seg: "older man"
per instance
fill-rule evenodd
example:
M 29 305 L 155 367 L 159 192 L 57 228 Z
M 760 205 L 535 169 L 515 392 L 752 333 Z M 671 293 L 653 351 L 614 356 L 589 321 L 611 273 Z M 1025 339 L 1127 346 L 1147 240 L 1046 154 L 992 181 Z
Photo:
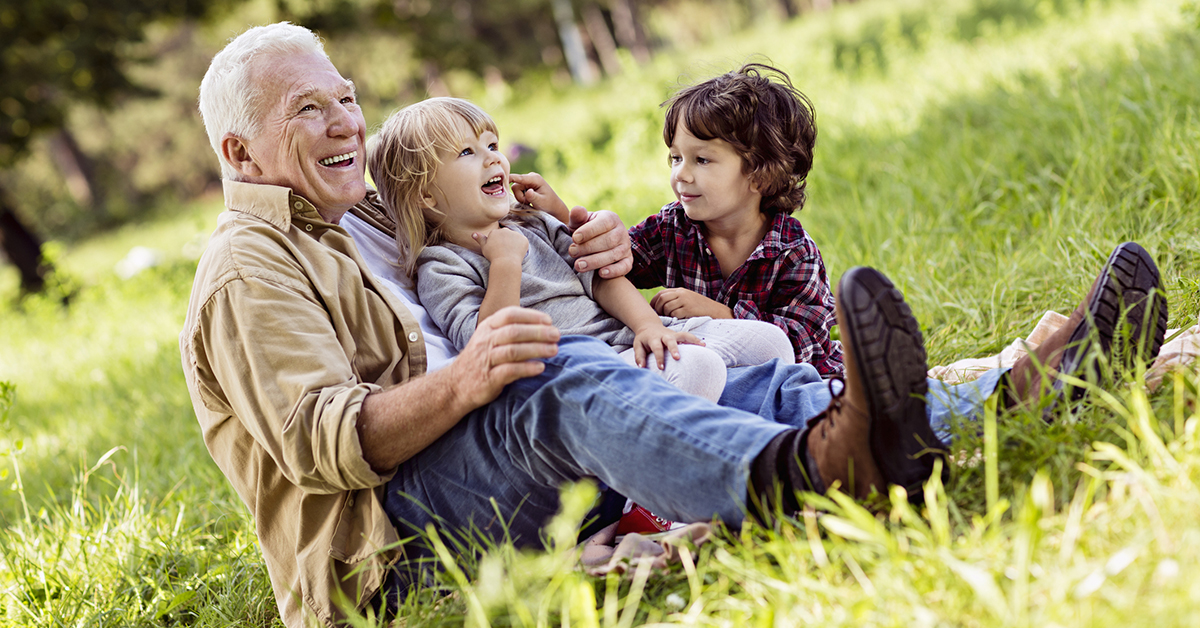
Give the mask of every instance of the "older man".
M 222 164 L 226 207 L 197 271 L 180 347 L 186 379 L 209 452 L 252 513 L 282 617 L 289 626 L 302 626 L 310 616 L 328 625 L 374 598 L 393 599 L 405 586 L 405 566 L 426 554 L 420 542 L 397 543 L 401 535 L 433 525 L 451 533 L 469 528 L 496 539 L 507 531 L 519 543 L 536 543 L 538 529 L 557 509 L 557 489 L 564 482 L 592 476 L 670 518 L 696 520 L 717 516 L 737 526 L 754 497 L 779 484 L 784 508 L 795 508 L 794 492 L 840 486 L 860 497 L 894 483 L 915 489 L 929 474 L 934 456 L 943 450 L 929 420 L 942 427 L 949 413 L 971 413 L 1002 377 L 999 370 L 964 388 L 942 390 L 925 405 L 924 352 L 915 322 L 892 284 L 871 269 L 851 269 L 839 285 L 838 316 L 846 346 L 847 381 L 835 398 L 809 365 L 731 370 L 722 407 L 682 394 L 651 373 L 624 365 L 602 342 L 560 337 L 545 315 L 512 307 L 484 321 L 460 355 L 444 349 L 411 292 L 388 262 L 396 251 L 363 183 L 364 123 L 351 83 L 338 73 L 311 31 L 284 23 L 247 30 L 214 58 L 201 86 L 200 107 L 211 142 Z M 1152 261 L 1138 249 L 1119 249 L 1113 258 L 1133 264 L 1134 279 L 1103 270 L 1095 292 L 1120 304 L 1158 284 Z M 1043 360 L 1053 365 L 1079 352 L 1066 341 L 1095 330 L 1110 339 L 1113 325 L 1092 325 L 1095 306 L 1088 301 L 1064 337 L 1044 344 Z M 629 262 L 611 240 L 590 263 L 623 273 Z M 601 241 L 622 235 L 618 222 L 604 215 L 584 227 Z

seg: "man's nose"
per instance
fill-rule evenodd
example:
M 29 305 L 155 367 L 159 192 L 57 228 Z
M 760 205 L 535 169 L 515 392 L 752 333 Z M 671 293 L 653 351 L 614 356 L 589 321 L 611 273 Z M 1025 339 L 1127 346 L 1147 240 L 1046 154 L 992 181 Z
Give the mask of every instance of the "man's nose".
M 329 123 L 328 134 L 332 137 L 349 137 L 357 134 L 358 130 L 357 119 L 343 103 L 337 102 L 329 110 L 328 125 Z

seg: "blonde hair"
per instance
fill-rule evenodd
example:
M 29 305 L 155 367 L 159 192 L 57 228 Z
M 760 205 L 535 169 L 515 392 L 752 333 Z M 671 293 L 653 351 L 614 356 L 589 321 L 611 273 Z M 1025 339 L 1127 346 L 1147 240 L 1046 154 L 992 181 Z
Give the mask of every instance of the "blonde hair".
M 464 121 L 477 137 L 488 131 L 500 136 L 494 120 L 478 106 L 463 99 L 440 97 L 430 99 L 404 107 L 388 117 L 378 134 L 368 143 L 368 167 L 385 211 L 395 223 L 400 265 L 408 276 L 414 275 L 417 259 L 423 248 L 446 241 L 443 226 L 445 216 L 441 211 L 425 206 L 422 200 L 432 186 L 441 162 L 438 157 L 438 151 L 454 152 L 462 139 L 458 121 Z

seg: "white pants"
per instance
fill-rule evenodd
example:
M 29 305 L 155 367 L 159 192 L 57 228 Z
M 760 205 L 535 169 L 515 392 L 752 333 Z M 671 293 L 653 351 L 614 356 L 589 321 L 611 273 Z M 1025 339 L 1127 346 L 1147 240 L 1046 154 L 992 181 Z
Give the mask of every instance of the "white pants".
M 789 365 L 795 361 L 791 343 L 783 330 L 772 324 L 754 320 L 734 319 L 713 319 L 709 317 L 682 319 L 669 327 L 673 330 L 689 332 L 703 340 L 706 345 L 678 344 L 680 360 L 668 358 L 665 369 L 659 369 L 652 353 L 647 358 L 647 367 L 663 376 L 667 381 L 683 391 L 715 402 L 721 396 L 726 380 L 726 368 L 761 364 L 776 358 Z M 630 364 L 635 364 L 635 350 L 630 348 L 620 352 L 620 356 Z

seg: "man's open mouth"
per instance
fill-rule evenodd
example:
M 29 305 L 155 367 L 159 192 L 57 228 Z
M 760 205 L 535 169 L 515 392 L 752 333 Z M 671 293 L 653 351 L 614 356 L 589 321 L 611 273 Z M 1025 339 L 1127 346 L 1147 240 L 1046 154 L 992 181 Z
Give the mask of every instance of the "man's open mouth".
M 505 192 L 503 184 L 504 178 L 502 175 L 498 175 L 488 180 L 481 188 L 484 193 L 491 196 L 495 196 L 506 193 Z
M 345 165 L 349 165 L 357 155 L 357 151 L 353 151 L 335 156 L 326 158 L 319 161 L 320 164 L 326 166 Z

